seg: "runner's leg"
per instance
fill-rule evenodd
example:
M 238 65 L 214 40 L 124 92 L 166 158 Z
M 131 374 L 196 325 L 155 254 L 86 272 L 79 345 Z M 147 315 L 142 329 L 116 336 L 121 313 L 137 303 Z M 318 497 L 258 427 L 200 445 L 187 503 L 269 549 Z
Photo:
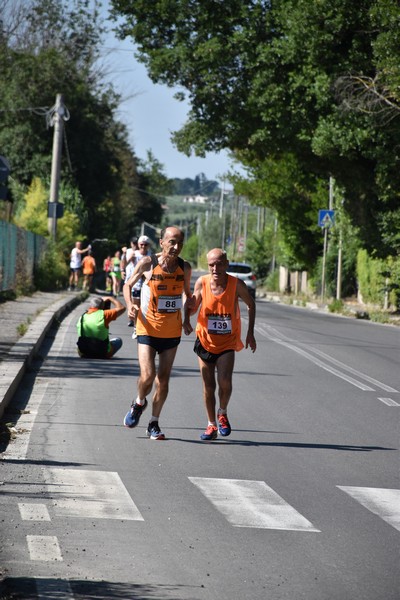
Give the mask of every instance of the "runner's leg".
M 215 423 L 216 419 L 215 406 L 216 401 L 215 396 L 216 385 L 215 372 L 216 367 L 215 363 L 205 363 L 202 359 L 198 358 L 199 365 L 202 378 L 203 386 L 203 397 L 208 420 L 211 423 Z
M 140 369 L 140 374 L 137 383 L 138 398 L 142 401 L 151 391 L 156 374 L 155 363 L 156 350 L 152 347 L 150 345 L 138 343 L 138 358 Z
M 152 415 L 155 417 L 159 417 L 164 403 L 168 395 L 170 375 L 178 346 L 162 351 L 159 356 L 159 362 L 157 374 L 155 380 L 156 389 L 153 398 L 153 402 Z
M 232 392 L 232 377 L 235 359 L 235 352 L 233 351 L 221 355 L 217 360 L 216 364 L 217 370 L 218 393 L 219 397 L 220 408 L 226 411 Z

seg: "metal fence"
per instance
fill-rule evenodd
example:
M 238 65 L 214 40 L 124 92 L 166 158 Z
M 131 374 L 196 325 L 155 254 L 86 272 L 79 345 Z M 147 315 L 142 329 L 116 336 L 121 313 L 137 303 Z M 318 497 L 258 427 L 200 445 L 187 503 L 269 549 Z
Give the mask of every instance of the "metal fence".
M 34 270 L 38 263 L 47 245 L 47 241 L 44 237 L 22 229 L 10 223 L 4 221 L 0 221 L 0 292 L 21 290 L 22 292 L 31 290 L 33 286 Z

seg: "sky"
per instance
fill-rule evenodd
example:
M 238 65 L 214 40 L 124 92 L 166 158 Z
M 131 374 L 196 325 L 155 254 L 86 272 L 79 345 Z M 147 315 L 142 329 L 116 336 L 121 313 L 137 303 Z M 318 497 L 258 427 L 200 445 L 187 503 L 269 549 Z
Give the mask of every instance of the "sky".
M 202 172 L 208 179 L 222 181 L 223 177 L 231 167 L 231 163 L 226 152 L 210 153 L 204 158 L 192 156 L 188 157 L 177 150 L 170 140 L 171 132 L 181 128 L 185 121 L 189 104 L 180 102 L 173 97 L 177 90 L 171 89 L 164 85 L 156 85 L 148 77 L 145 67 L 134 58 L 134 43 L 127 39 L 120 42 L 111 31 L 104 39 L 102 51 L 102 60 L 107 72 L 106 79 L 112 83 L 116 91 L 122 95 L 123 100 L 116 117 L 127 126 L 129 133 L 129 141 L 136 156 L 141 159 L 146 159 L 147 151 L 151 150 L 154 156 L 163 166 L 164 173 L 170 178 L 194 178 Z M 110 2 L 103 0 L 103 17 L 107 17 Z M 106 23 L 108 28 L 114 25 Z

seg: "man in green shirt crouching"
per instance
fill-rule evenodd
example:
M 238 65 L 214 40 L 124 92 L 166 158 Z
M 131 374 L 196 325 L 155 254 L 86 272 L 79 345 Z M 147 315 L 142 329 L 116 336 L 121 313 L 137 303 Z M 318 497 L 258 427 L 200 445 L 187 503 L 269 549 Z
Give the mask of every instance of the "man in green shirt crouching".
M 119 302 L 117 298 L 111 297 L 96 297 L 91 299 L 89 308 L 80 318 L 77 324 L 78 338 L 77 344 L 79 355 L 83 358 L 111 358 L 122 346 L 122 338 L 109 338 L 109 325 L 111 321 L 115 320 L 126 311 L 125 306 Z M 110 302 L 115 308 L 108 308 Z

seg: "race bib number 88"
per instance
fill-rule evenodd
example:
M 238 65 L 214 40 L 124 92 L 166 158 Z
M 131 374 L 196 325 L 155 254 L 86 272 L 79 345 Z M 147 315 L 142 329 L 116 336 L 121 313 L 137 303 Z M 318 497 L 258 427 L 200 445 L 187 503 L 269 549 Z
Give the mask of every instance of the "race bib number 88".
M 208 333 L 213 334 L 230 334 L 232 331 L 232 327 L 231 320 L 230 316 L 224 316 L 214 315 L 208 318 Z
M 167 313 L 176 312 L 182 308 L 182 296 L 160 296 L 158 299 L 158 303 L 157 308 L 158 312 L 163 313 Z

